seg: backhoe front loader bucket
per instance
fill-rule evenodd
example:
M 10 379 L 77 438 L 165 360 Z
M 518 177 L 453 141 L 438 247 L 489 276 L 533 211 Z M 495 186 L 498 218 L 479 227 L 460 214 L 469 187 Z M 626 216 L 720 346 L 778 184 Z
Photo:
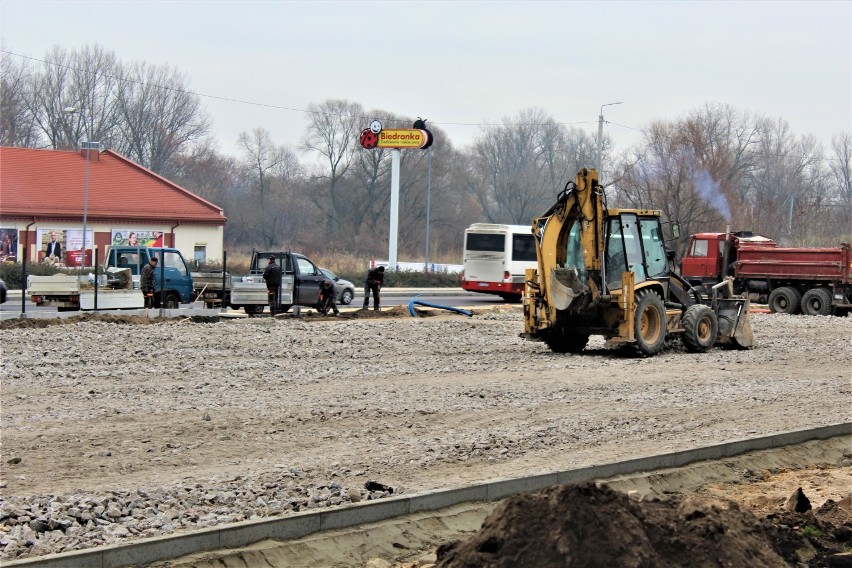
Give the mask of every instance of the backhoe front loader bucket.
M 718 343 L 730 345 L 744 349 L 748 349 L 754 347 L 754 337 L 750 317 L 750 301 L 742 296 L 734 296 L 733 291 L 732 279 L 728 278 L 726 280 L 714 286 L 712 290 L 712 309 L 716 314 L 718 322 Z

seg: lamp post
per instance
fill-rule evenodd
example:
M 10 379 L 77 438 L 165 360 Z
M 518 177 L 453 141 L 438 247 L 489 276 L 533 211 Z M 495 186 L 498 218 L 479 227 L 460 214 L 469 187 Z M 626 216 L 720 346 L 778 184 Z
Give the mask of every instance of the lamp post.
M 65 113 L 72 114 L 79 113 L 83 119 L 86 136 L 86 143 L 85 148 L 86 152 L 85 169 L 85 179 L 84 190 L 83 211 L 82 239 L 81 262 L 81 267 L 86 267 L 86 241 L 87 219 L 88 185 L 89 187 L 89 155 L 91 142 L 87 118 L 83 111 L 74 107 L 66 107 L 64 110 Z
M 430 228 L 431 191 L 432 150 L 431 146 L 428 150 L 427 198 L 426 211 L 425 249 L 425 257 L 424 272 L 430 272 L 429 267 L 429 250 Z
M 603 107 L 623 104 L 623 102 L 614 102 L 601 105 L 599 119 L 599 123 L 597 145 L 597 168 L 599 179 L 602 183 L 603 178 L 602 165 L 602 159 L 603 143 L 602 143 L 604 119 L 603 114 Z

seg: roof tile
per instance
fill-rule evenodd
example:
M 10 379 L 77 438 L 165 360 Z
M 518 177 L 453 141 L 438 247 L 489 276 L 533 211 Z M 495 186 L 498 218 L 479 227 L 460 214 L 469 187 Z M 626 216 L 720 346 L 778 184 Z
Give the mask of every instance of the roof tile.
M 224 224 L 226 219 L 221 208 L 111 150 L 106 150 L 89 163 L 87 216 L 92 222 L 101 219 L 123 219 Z M 81 152 L 31 149 L 27 148 L 0 147 L 0 217 L 77 217 L 82 215 L 87 161 Z

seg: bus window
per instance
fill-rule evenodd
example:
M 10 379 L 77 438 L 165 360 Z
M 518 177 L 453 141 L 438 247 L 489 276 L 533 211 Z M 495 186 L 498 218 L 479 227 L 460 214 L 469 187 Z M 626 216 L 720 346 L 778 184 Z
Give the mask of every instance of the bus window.
M 535 240 L 532 234 L 527 235 L 521 234 L 512 234 L 512 256 L 511 260 L 516 261 L 537 261 L 535 245 Z

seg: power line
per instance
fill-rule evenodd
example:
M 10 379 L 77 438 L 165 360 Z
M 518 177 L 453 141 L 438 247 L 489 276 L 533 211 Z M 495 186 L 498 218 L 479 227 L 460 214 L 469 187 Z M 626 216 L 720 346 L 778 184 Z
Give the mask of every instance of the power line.
M 103 74 L 102 76 L 117 80 L 120 80 L 144 86 L 171 91 L 184 94 L 188 94 L 204 98 L 271 109 L 339 117 L 370 120 L 373 116 L 338 114 L 259 102 L 236 98 L 214 95 L 151 83 L 140 80 L 125 77 L 119 78 L 113 75 Z M 431 120 L 432 124 L 450 126 L 492 127 L 497 126 L 539 126 L 545 123 L 522 123 L 518 122 L 506 123 L 456 122 L 442 122 Z M 0 52 L 24 59 L 87 74 L 90 74 L 89 70 L 33 57 L 6 50 L 0 48 Z M 586 124 L 596 124 L 596 121 L 579 121 L 577 122 L 556 122 L 556 124 L 567 126 Z M 387 119 L 393 122 L 402 122 L 402 119 Z
M 173 87 L 150 83 L 144 81 L 126 77 L 119 78 L 114 75 L 103 74 L 102 76 L 135 84 L 215 100 L 272 109 L 345 118 L 357 118 L 365 121 L 370 120 L 373 116 L 339 114 L 307 109 L 303 109 L 216 95 L 207 94 Z M 497 123 L 463 122 L 442 122 L 433 120 L 431 124 L 450 126 L 496 127 L 540 126 L 546 123 L 501 122 Z M 88 75 L 93 74 L 87 70 L 72 66 L 33 57 L 21 54 L 0 48 L 0 52 L 16 57 L 78 72 Z M 609 121 L 604 121 L 608 124 L 646 134 L 648 130 Z M 577 121 L 575 122 L 556 122 L 557 125 L 568 126 L 591 124 L 597 124 L 599 121 Z M 796 154 L 763 154 L 767 156 L 786 158 L 792 157 L 802 159 L 806 156 L 802 154 Z M 826 157 L 822 160 L 834 162 L 841 162 L 841 158 Z M 388 118 L 390 122 L 402 123 L 403 119 Z

